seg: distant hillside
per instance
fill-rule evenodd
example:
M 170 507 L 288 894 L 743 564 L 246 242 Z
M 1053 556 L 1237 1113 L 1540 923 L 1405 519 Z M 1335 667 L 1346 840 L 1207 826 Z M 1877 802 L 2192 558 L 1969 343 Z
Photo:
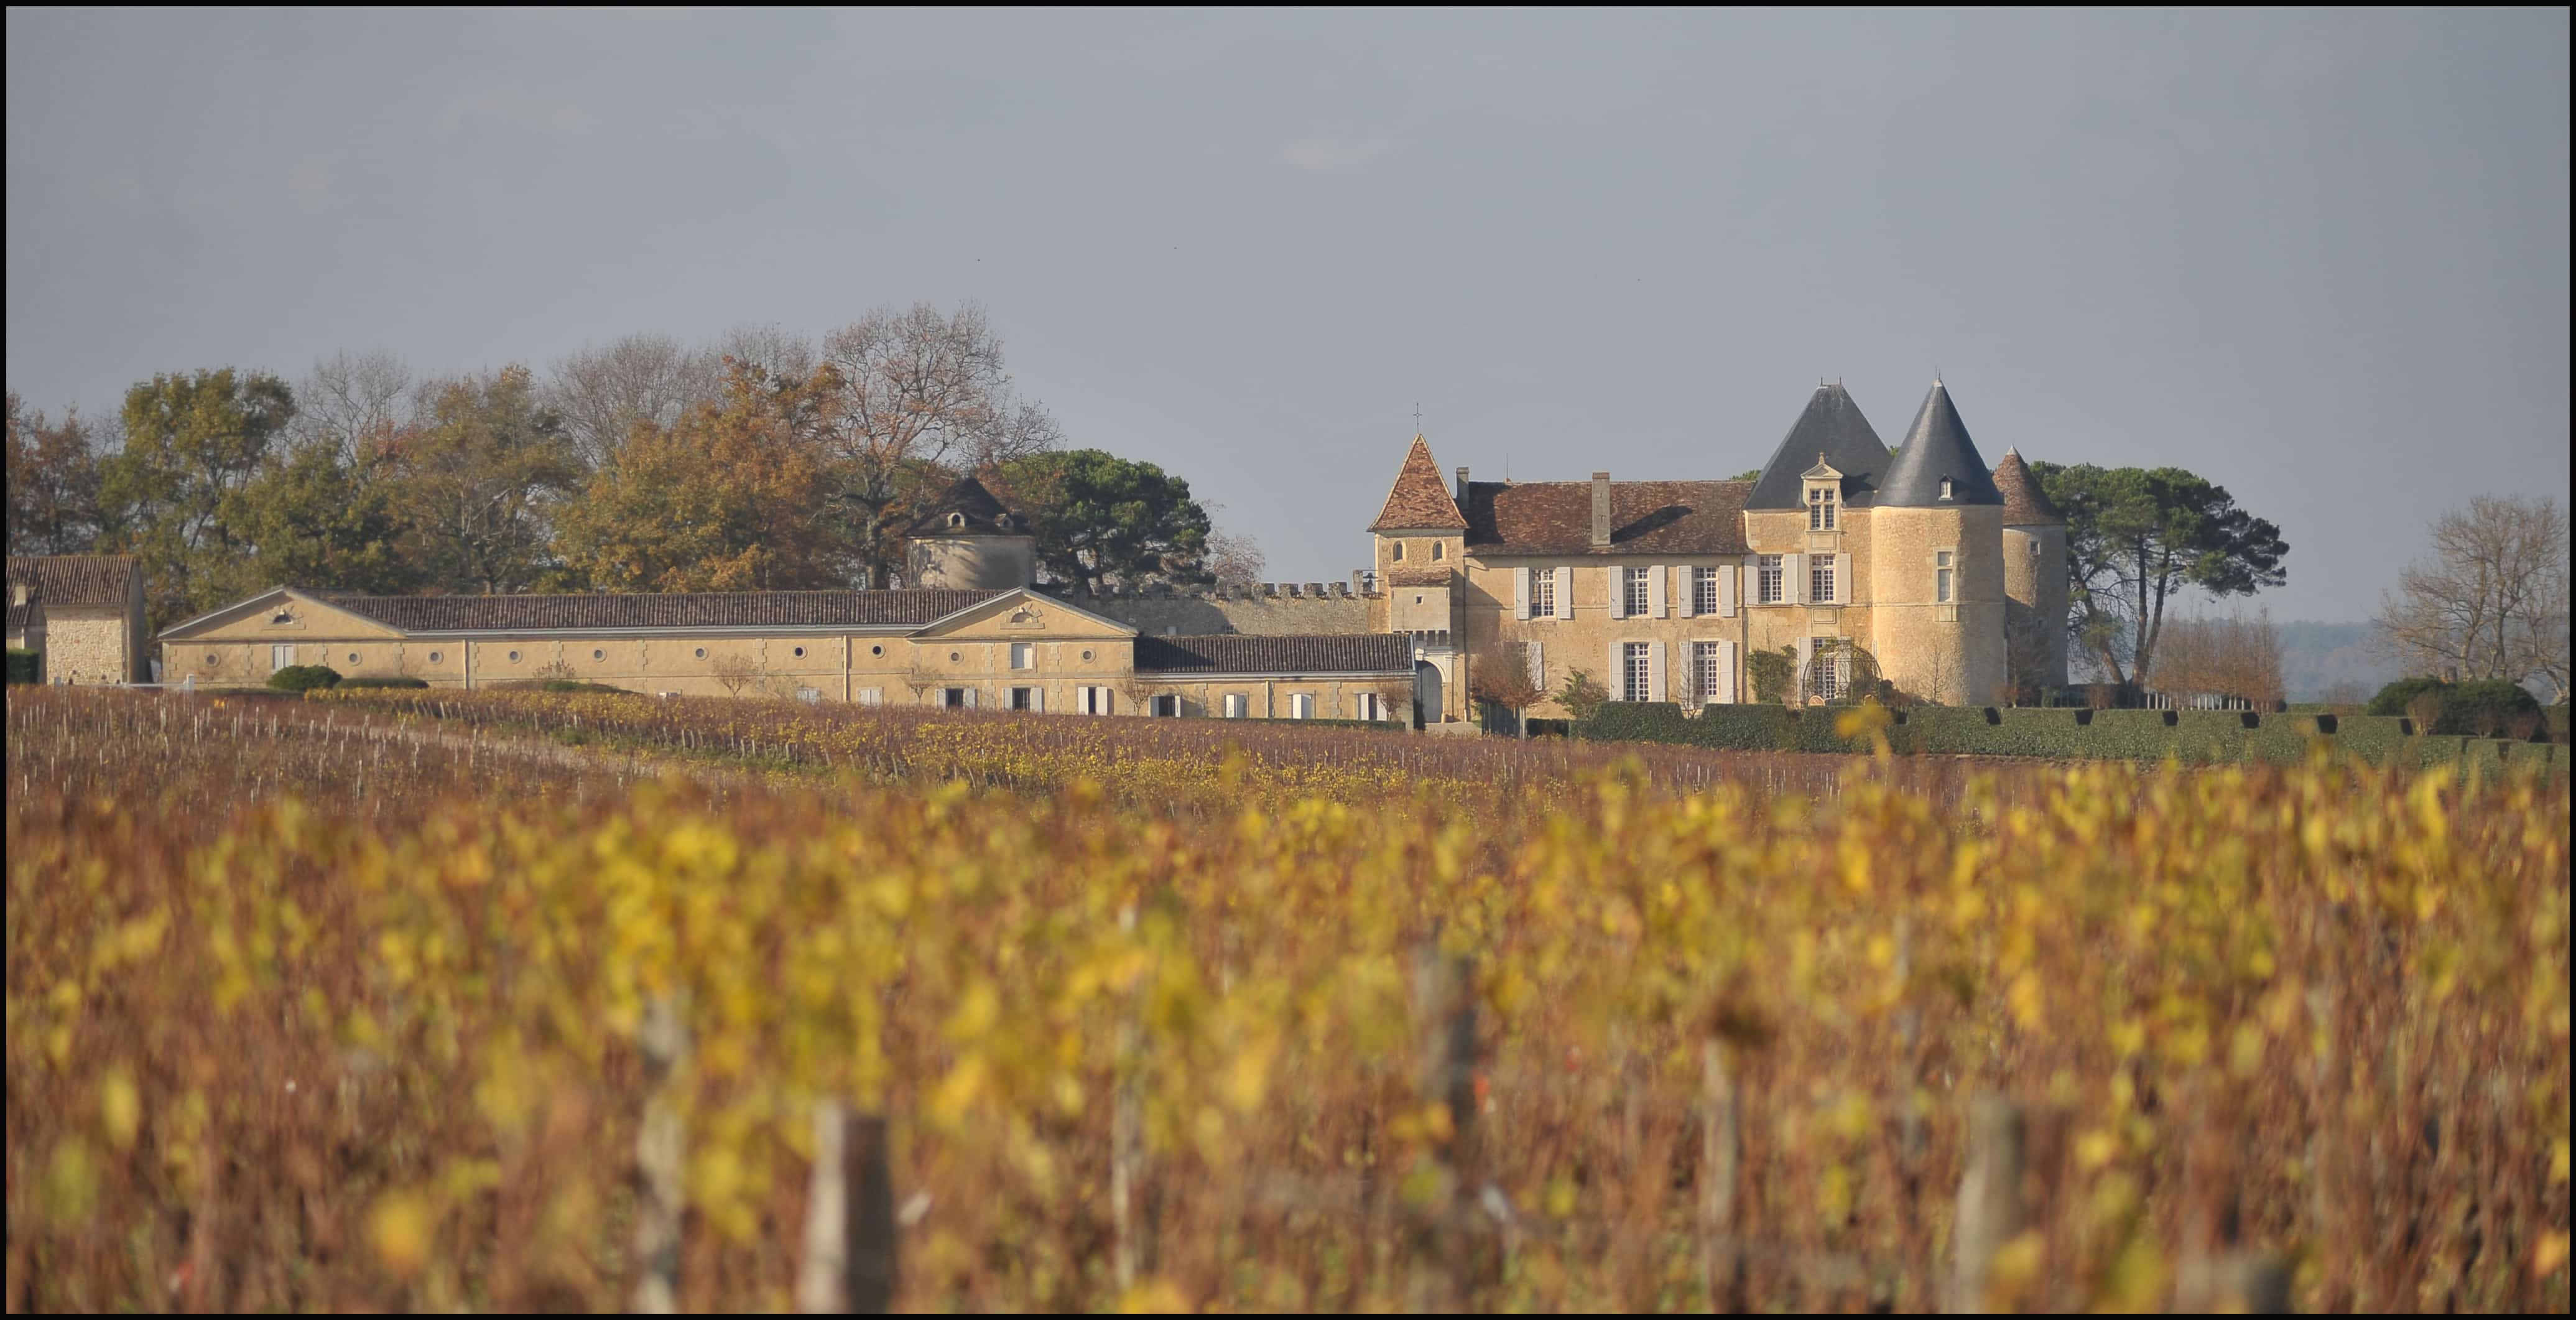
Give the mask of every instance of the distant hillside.
M 2368 646 L 2371 625 L 2365 622 L 2294 621 L 2277 624 L 2283 647 L 2283 673 L 2287 698 L 2294 702 L 2327 700 L 2330 694 L 2347 697 L 2356 691 L 2363 700 L 2400 675 L 2398 666 L 2388 658 L 2372 653 Z

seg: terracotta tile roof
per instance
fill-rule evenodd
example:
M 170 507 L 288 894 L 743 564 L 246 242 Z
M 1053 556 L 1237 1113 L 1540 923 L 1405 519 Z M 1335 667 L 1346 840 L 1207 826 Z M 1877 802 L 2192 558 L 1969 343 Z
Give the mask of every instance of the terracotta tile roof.
M 1612 542 L 1607 548 L 1591 545 L 1591 482 L 1470 483 L 1467 549 L 1471 554 L 1741 554 L 1747 550 L 1741 514 L 1754 483 L 1741 481 L 1613 481 L 1612 486 Z
M 1262 674 L 1408 676 L 1414 671 L 1410 638 L 1394 634 L 1267 636 L 1225 634 L 1169 637 L 1140 636 L 1135 643 L 1135 669 L 1141 674 L 1226 673 Z
M 1451 585 L 1454 574 L 1452 569 L 1445 568 L 1405 568 L 1389 570 L 1387 581 L 1391 586 L 1414 587 L 1446 587 Z
M 138 569 L 130 556 L 8 556 L 6 568 L 7 581 L 12 588 L 26 583 L 37 598 L 56 605 L 95 605 L 122 606 L 129 602 L 131 583 Z
M 334 606 L 407 632 L 502 632 L 590 629 L 676 629 L 703 628 L 917 626 L 1006 593 L 993 590 L 911 589 L 857 592 L 808 591 L 683 594 L 526 595 L 401 597 L 323 596 Z
M 2039 482 L 2016 450 L 2009 450 L 1992 474 L 1994 484 L 2004 498 L 2004 525 L 2065 524 L 2063 514 L 2048 498 Z
M 1371 531 L 1398 529 L 1461 529 L 1467 525 L 1438 469 L 1425 440 L 1417 434 L 1377 519 L 1369 526 Z

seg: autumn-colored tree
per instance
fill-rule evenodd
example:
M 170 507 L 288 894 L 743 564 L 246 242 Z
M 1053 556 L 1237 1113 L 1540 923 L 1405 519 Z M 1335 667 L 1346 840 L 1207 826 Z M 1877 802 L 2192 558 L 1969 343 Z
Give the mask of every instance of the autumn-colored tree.
M 524 367 L 510 366 L 488 377 L 459 379 L 436 388 L 424 418 L 387 441 L 383 452 L 397 516 L 403 524 L 402 549 L 428 587 L 453 593 L 500 593 L 525 590 L 548 572 L 551 506 L 578 483 L 580 467 L 558 416 L 539 402 L 532 377 Z
M 99 470 L 89 426 L 75 410 L 67 410 L 60 424 L 50 423 L 43 412 L 29 409 L 14 391 L 6 396 L 6 551 L 13 555 L 55 555 L 87 552 L 98 531 Z
M 1526 709 L 1548 698 L 1547 690 L 1532 673 L 1527 644 L 1495 638 L 1474 654 L 1470 666 L 1469 696 L 1477 702 L 1507 710 L 1513 715 L 1520 736 L 1527 737 Z
M 715 591 L 823 588 L 847 584 L 849 557 L 833 521 L 823 516 L 828 474 L 814 428 L 834 382 L 826 371 L 798 380 L 776 380 L 758 366 L 729 359 L 722 402 L 697 404 L 669 428 L 640 421 L 573 498 L 557 511 L 555 550 L 568 577 L 596 589 L 619 591 Z
M 159 376 L 131 387 L 123 411 L 124 442 L 121 451 L 102 462 L 100 472 L 101 552 L 134 554 L 146 578 L 149 620 L 157 626 L 215 606 L 257 587 L 249 543 L 224 519 L 233 498 L 261 472 L 295 410 L 290 390 L 277 376 L 225 369 Z

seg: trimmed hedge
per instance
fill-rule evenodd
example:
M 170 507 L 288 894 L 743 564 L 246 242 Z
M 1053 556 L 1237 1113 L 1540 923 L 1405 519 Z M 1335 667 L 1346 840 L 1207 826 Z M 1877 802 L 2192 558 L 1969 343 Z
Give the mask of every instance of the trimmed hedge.
M 2491 773 L 2508 764 L 2565 766 L 2567 757 L 2550 744 L 2455 736 L 2416 736 L 2409 718 L 2327 714 L 2259 715 L 2252 712 L 1926 707 L 1897 710 L 1886 733 L 1892 750 L 1902 753 L 2078 759 L 2178 760 L 2186 764 L 2258 762 L 2293 764 L 2305 759 L 2320 742 L 2382 765 L 2399 758 L 2423 766 L 2471 760 Z M 1693 719 L 1674 703 L 1609 703 L 1593 720 L 1574 725 L 1573 736 L 1599 741 L 1647 741 L 1724 750 L 1853 753 L 1868 751 L 1868 740 L 1836 738 L 1835 721 L 1848 707 L 1794 708 L 1767 704 L 1711 705 Z
M 2440 701 L 2439 713 L 2430 734 L 2449 736 L 2509 736 L 2516 723 L 2529 719 L 2533 740 L 2553 736 L 2564 727 L 2564 716 L 2553 726 L 2535 697 L 2518 683 L 2502 680 L 2476 680 L 2455 684 L 2436 678 L 2407 678 L 2387 684 L 2369 705 L 2370 715 L 2407 715 L 2417 700 L 2428 695 Z
M 299 693 L 336 687 L 342 678 L 335 670 L 323 665 L 294 665 L 281 668 L 274 672 L 267 682 L 269 688 L 284 692 Z
M 336 686 L 349 689 L 427 689 L 430 685 L 427 680 L 415 677 L 355 677 L 341 680 Z
M 32 650 L 22 649 L 8 649 L 6 653 L 6 682 L 10 684 L 31 684 L 41 681 L 41 653 Z

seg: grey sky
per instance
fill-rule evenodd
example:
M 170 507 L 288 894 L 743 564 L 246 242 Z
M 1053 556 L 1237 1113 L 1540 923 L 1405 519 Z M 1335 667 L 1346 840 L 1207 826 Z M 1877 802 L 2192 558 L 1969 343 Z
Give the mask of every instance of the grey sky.
M 1843 377 L 1885 439 L 1898 440 L 1937 365 L 1986 455 L 2194 468 L 2285 528 L 2291 584 L 2262 598 L 2277 617 L 2360 618 L 2422 541 L 2432 511 L 2482 491 L 2567 493 L 2569 481 L 2569 20 L 2567 12 L 1740 13 L 834 14 L 11 11 L 7 20 L 7 383 L 38 407 L 113 413 L 127 384 L 156 372 L 235 363 L 297 377 L 334 350 L 386 349 L 424 372 L 550 360 L 636 330 L 700 339 L 747 320 L 821 332 L 883 302 L 983 300 L 1006 337 L 1021 386 L 1058 412 L 1076 441 L 1170 465 L 1262 544 L 1279 579 L 1345 577 L 1412 431 L 1416 401 L 1441 464 L 1530 478 L 1729 476 L 1766 458 L 1821 375 Z

